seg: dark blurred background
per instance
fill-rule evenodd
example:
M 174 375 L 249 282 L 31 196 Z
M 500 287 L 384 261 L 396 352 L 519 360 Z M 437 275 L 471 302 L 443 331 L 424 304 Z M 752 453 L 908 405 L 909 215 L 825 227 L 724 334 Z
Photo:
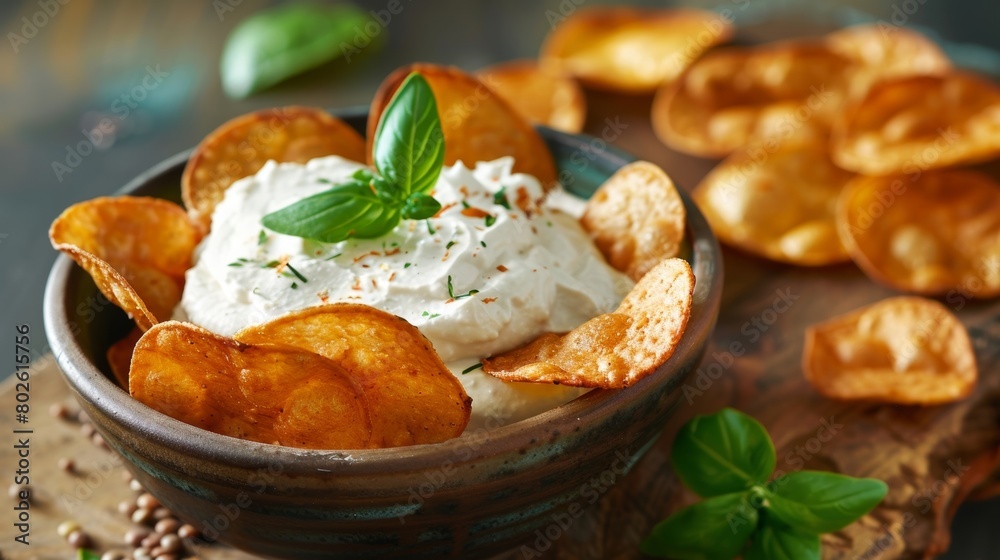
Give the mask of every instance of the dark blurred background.
M 609 3 L 596 0 L 514 0 L 492 1 L 444 0 L 402 0 L 403 10 L 386 25 L 379 37 L 383 44 L 348 63 L 334 62 L 248 99 L 234 101 L 222 95 L 218 62 L 226 35 L 234 25 L 260 9 L 282 3 L 259 0 L 170 1 L 154 0 L 4 0 L 0 5 L 0 29 L 5 37 L 0 48 L 0 329 L 5 332 L 16 324 L 29 323 L 42 345 L 41 298 L 48 269 L 55 258 L 45 232 L 56 214 L 72 203 L 113 192 L 152 165 L 199 142 L 204 135 L 229 118 L 260 108 L 292 103 L 337 108 L 367 103 L 381 80 L 395 67 L 416 60 L 452 64 L 471 70 L 502 60 L 535 57 L 554 20 L 576 7 Z M 748 0 L 709 0 L 684 2 L 610 2 L 639 5 L 686 5 L 711 9 L 747 3 L 735 23 L 759 30 L 742 40 L 758 40 L 827 31 L 835 27 L 876 20 L 916 27 L 943 43 L 956 62 L 1000 75 L 1000 60 L 992 49 L 1000 50 L 1000 3 L 996 0 Z M 994 529 L 1000 513 L 1000 502 L 965 505 L 957 518 L 952 551 L 944 558 L 965 559 L 1000 558 L 1000 533 Z M 119 119 L 114 133 L 88 141 L 87 133 L 104 117 L 123 114 L 122 99 L 150 73 L 157 77 L 156 84 Z M 354 0 L 364 10 L 383 10 L 386 0 Z M 4 344 L 0 354 L 4 364 L 12 362 L 13 349 Z M 24 18 L 45 22 L 32 33 Z M 47 6 L 54 15 L 37 16 Z M 650 143 L 644 150 L 660 149 Z

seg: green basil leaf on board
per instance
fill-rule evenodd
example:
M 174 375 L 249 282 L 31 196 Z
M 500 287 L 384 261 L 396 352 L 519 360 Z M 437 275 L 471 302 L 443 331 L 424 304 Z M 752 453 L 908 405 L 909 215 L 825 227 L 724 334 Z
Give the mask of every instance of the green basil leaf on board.
M 650 534 L 641 544 L 643 554 L 680 560 L 729 560 L 738 555 L 757 526 L 758 511 L 749 504 L 749 493 L 744 492 L 713 497 L 684 508 L 655 526 Z
M 241 98 L 274 85 L 286 79 L 345 55 L 355 54 L 362 48 L 370 48 L 378 43 L 379 36 L 373 40 L 364 32 L 366 24 L 374 22 L 368 13 L 351 5 L 343 4 L 331 6 L 292 3 L 261 11 L 240 22 L 229 34 L 222 53 L 220 68 L 223 89 L 230 97 Z M 371 42 L 365 46 L 355 45 L 357 36 L 363 36 Z
M 426 80 L 419 73 L 412 73 L 405 79 L 392 98 L 378 123 L 372 154 L 375 167 L 386 180 L 399 186 L 405 195 L 427 192 L 436 184 L 444 162 L 444 140 L 434 94 Z
M 732 409 L 727 408 L 715 414 L 695 417 L 682 428 L 675 439 L 672 451 L 672 466 L 685 485 L 702 497 L 708 497 L 746 490 L 769 479 L 775 467 L 776 459 L 774 447 L 764 427 L 751 417 Z
M 870 511 L 883 500 L 888 490 L 887 485 L 880 480 L 850 477 L 830 472 L 801 471 L 788 474 L 774 481 L 768 499 L 770 512 L 783 522 L 796 528 L 816 533 L 824 533 L 838 531 Z
M 753 534 L 751 546 L 744 555 L 744 560 L 821 560 L 822 550 L 819 535 L 798 531 L 774 519 L 766 513 L 762 513 L 760 518 L 758 530 Z

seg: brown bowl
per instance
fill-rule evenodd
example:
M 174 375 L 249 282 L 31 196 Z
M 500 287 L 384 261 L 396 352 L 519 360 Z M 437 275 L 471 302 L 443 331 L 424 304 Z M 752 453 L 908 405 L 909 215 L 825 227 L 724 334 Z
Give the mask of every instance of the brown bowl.
M 558 528 L 559 514 L 575 516 L 594 499 L 587 482 L 610 471 L 616 477 L 626 473 L 655 441 L 680 400 L 679 386 L 697 365 L 707 345 L 718 314 L 722 285 L 722 262 L 717 241 L 694 203 L 682 192 L 688 215 L 687 255 L 697 279 L 693 309 L 687 330 L 673 356 L 657 371 L 624 391 L 595 390 L 565 405 L 532 418 L 488 431 L 468 433 L 446 443 L 377 450 L 341 451 L 304 450 L 244 441 L 201 430 L 170 418 L 137 402 L 110 380 L 104 351 L 132 327 L 125 314 L 105 302 L 87 274 L 61 255 L 49 275 L 44 302 L 46 333 L 68 384 L 106 442 L 123 457 L 139 482 L 173 512 L 202 531 L 204 537 L 272 558 L 396 558 L 482 557 L 520 545 L 532 546 L 536 530 Z M 596 152 L 590 146 L 591 137 L 539 129 L 552 151 L 568 190 L 586 197 L 618 168 L 634 159 L 610 147 Z M 127 185 L 121 192 L 179 200 L 179 182 L 189 151 L 162 162 Z M 365 127 L 366 114 L 356 111 L 343 117 L 361 132 Z M 104 311 L 93 313 L 94 302 L 103 302 Z

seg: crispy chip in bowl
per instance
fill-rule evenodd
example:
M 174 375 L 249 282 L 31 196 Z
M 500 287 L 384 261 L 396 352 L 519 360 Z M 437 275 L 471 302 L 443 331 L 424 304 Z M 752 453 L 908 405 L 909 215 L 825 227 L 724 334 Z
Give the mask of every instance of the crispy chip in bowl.
M 130 366 L 129 391 L 133 397 L 155 410 L 194 426 L 224 435 L 258 442 L 313 449 L 360 449 L 368 447 L 372 436 L 368 404 L 361 386 L 340 366 L 312 352 L 289 346 L 270 343 L 251 345 L 220 336 L 192 324 L 169 321 L 153 326 L 140 338 L 135 348 Z
M 806 266 L 818 266 L 848 261 L 849 257 L 838 236 L 835 221 L 836 202 L 843 187 L 854 175 L 835 166 L 830 159 L 826 143 L 810 140 L 752 145 L 733 153 L 708 174 L 691 194 L 720 241 L 771 260 Z
M 839 399 L 871 400 L 901 404 L 933 405 L 955 401 L 968 395 L 974 389 L 978 375 L 975 357 L 967 331 L 955 315 L 938 302 L 916 297 L 896 297 L 887 299 L 811 327 L 807 330 L 803 360 L 803 369 L 806 377 L 815 388 L 826 396 Z
M 829 122 L 839 109 L 845 96 L 852 61 L 820 41 L 791 41 L 755 47 L 725 48 L 708 54 L 697 61 L 675 82 L 658 90 L 652 108 L 652 125 L 659 139 L 674 149 L 699 156 L 722 157 L 747 144 L 754 138 L 768 132 L 760 128 L 762 117 L 768 116 L 771 128 L 779 117 L 796 130 L 806 123 L 815 128 Z
M 556 180 L 555 163 L 548 147 L 531 124 L 524 117 L 479 80 L 457 68 L 425 64 L 414 64 L 396 70 L 383 81 L 372 101 L 367 128 L 367 153 L 370 161 L 372 153 L 372 145 L 381 116 L 396 90 L 411 72 L 418 72 L 426 79 L 434 94 L 445 143 L 445 165 L 451 165 L 460 160 L 469 168 L 481 161 L 489 161 L 506 156 L 514 157 L 514 172 L 529 174 L 537 178 L 544 187 L 552 186 Z
M 651 10 L 619 8 L 591 8 L 578 11 L 557 26 L 547 37 L 540 56 L 542 62 L 570 73 L 591 87 L 629 93 L 649 93 L 664 83 L 672 82 L 696 59 L 713 46 L 728 41 L 734 33 L 731 21 L 714 12 L 693 9 Z
M 914 172 L 988 160 L 1000 156 L 1000 86 L 978 76 L 959 71 L 941 75 L 912 76 L 879 82 L 872 87 L 865 96 L 852 102 L 834 124 L 832 153 L 834 161 L 843 168 L 869 175 L 883 175 Z
M 945 73 L 952 67 L 950 60 L 932 40 L 913 30 L 902 27 L 888 27 L 877 24 L 865 24 L 841 29 L 827 35 L 825 40 L 834 51 L 856 62 L 850 86 L 853 95 L 862 95 L 877 81 L 900 76 Z
M 353 161 L 364 161 L 364 140 L 353 128 L 341 120 L 318 108 L 289 106 L 261 110 L 237 117 L 223 124 L 205 137 L 192 154 L 182 176 L 181 191 L 183 200 L 194 222 L 205 231 L 209 230 L 213 209 L 223 198 L 225 190 L 236 180 L 255 174 L 268 161 L 304 163 L 316 157 L 338 155 Z
M 58 217 L 50 227 L 49 236 L 54 247 L 70 256 L 92 276 L 102 293 L 111 301 L 129 313 L 142 329 L 146 330 L 158 321 L 169 318 L 175 305 L 180 301 L 185 272 L 191 265 L 192 253 L 200 237 L 182 208 L 171 202 L 155 198 L 126 196 L 97 198 L 71 206 Z
M 479 70 L 476 77 L 530 121 L 570 133 L 579 133 L 583 128 L 586 117 L 586 100 L 582 91 L 573 78 L 555 68 L 542 66 L 535 61 L 522 60 L 503 63 Z
M 371 411 L 372 447 L 389 447 L 440 442 L 462 435 L 471 415 L 471 400 L 460 383 L 443 363 L 428 340 L 414 327 L 401 318 L 369 306 L 358 304 L 339 303 L 313 307 L 291 313 L 257 326 L 248 327 L 234 335 L 237 341 L 250 344 L 278 343 L 294 346 L 322 355 L 344 368 L 365 392 Z
M 838 232 L 852 258 L 869 277 L 902 291 L 926 295 L 942 295 L 957 293 L 967 297 L 989 298 L 1000 294 L 1000 184 L 982 173 L 958 169 L 925 171 L 917 175 L 901 175 L 882 177 L 858 177 L 850 182 L 839 198 L 836 217 Z
M 483 371 L 505 381 L 547 382 L 582 387 L 623 388 L 633 384 L 656 370 L 672 355 L 684 332 L 691 312 L 695 279 L 688 262 L 677 258 L 664 260 L 643 276 L 614 312 L 597 316 L 564 335 L 546 334 L 525 346 L 483 360 Z
M 686 214 L 683 203 L 672 181 L 661 168 L 652 163 L 641 161 L 624 166 L 605 182 L 587 202 L 585 211 L 580 221 L 610 264 L 637 281 L 660 262 L 678 255 L 685 234 Z

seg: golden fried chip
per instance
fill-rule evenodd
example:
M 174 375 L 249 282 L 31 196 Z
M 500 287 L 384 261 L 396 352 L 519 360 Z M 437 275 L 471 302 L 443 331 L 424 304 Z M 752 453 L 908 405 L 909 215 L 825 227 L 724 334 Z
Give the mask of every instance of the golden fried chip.
M 838 232 L 852 258 L 869 277 L 899 290 L 926 295 L 942 295 L 986 298 L 1000 295 L 1000 184 L 982 173 L 964 170 L 933 170 L 917 174 L 880 177 L 857 177 L 847 185 L 839 198 L 836 215 Z
M 557 26 L 547 37 L 540 57 L 543 63 L 564 70 L 591 87 L 630 93 L 649 93 L 664 83 L 672 82 L 693 62 L 712 46 L 729 41 L 734 32 L 731 20 L 711 11 L 691 9 L 662 9 L 656 10 L 619 7 L 580 9 Z
M 238 332 L 234 339 L 248 343 L 276 342 L 303 348 L 326 357 L 345 369 L 362 386 L 371 407 L 372 447 L 390 447 L 439 442 L 459 436 L 465 429 L 471 415 L 471 400 L 460 383 L 441 361 L 431 344 L 418 330 L 403 319 L 366 305 L 338 303 L 304 309 Z
M 869 175 L 885 175 L 897 173 L 912 173 L 964 163 L 984 161 L 1000 156 L 1000 87 L 980 77 L 968 73 L 953 72 L 943 75 L 913 76 L 880 82 L 874 85 L 865 96 L 853 102 L 834 123 L 832 155 L 835 162 L 843 168 Z
M 476 73 L 477 78 L 530 121 L 570 133 L 579 133 L 583 128 L 586 116 L 586 102 L 583 92 L 572 78 L 556 69 L 543 67 L 534 61 L 521 60 L 499 64 L 481 70 Z
M 565 335 L 545 334 L 526 346 L 483 360 L 483 371 L 505 381 L 546 382 L 580 387 L 621 388 L 634 384 L 660 367 L 673 353 L 680 341 L 690 316 L 695 279 L 689 264 L 681 259 L 668 259 L 660 263 L 643 276 L 614 312 L 595 317 Z
M 659 139 L 674 149 L 699 156 L 722 157 L 747 144 L 754 138 L 764 135 L 777 136 L 781 141 L 793 135 L 807 123 L 814 128 L 822 128 L 839 109 L 846 92 L 852 60 L 836 53 L 822 42 L 796 41 L 753 47 L 730 48 L 710 53 L 697 61 L 674 83 L 658 90 L 652 107 L 652 124 Z
M 91 274 L 103 294 L 132 316 L 144 331 L 159 320 L 168 318 L 181 297 L 185 271 L 191 266 L 192 253 L 199 239 L 195 228 L 182 208 L 171 202 L 155 198 L 126 196 L 97 198 L 71 206 L 53 222 L 49 234 L 53 246 L 69 255 Z
M 838 196 L 845 185 L 854 175 L 838 168 L 830 160 L 825 143 L 812 141 L 752 145 L 735 152 L 723 161 L 705 177 L 692 194 L 694 199 L 720 241 L 772 260 L 807 266 L 817 266 L 848 261 L 849 257 L 838 236 L 835 221 L 835 209 Z
M 367 449 L 371 440 L 371 423 L 365 393 L 344 369 L 322 356 L 291 346 L 271 344 L 249 345 L 216 335 L 192 324 L 169 321 L 154 326 L 139 339 L 132 358 L 129 379 L 130 393 L 139 401 L 160 412 L 191 425 L 224 435 L 264 443 L 311 449 Z
M 369 114 L 367 133 L 367 153 L 370 161 L 375 133 L 382 113 L 403 80 L 412 72 L 419 72 L 427 81 L 434 93 L 445 143 L 445 165 L 451 165 L 460 160 L 468 167 L 473 167 L 476 162 L 493 160 L 505 156 L 514 156 L 514 172 L 529 174 L 536 177 L 546 189 L 556 182 L 555 164 L 548 147 L 531 124 L 514 109 L 477 79 L 456 68 L 425 64 L 415 64 L 397 70 L 388 76 L 379 88 L 372 102 Z
M 969 395 L 975 386 L 978 376 L 974 353 L 966 330 L 957 317 L 938 302 L 916 297 L 897 297 L 887 299 L 807 328 L 803 360 L 803 371 L 808 381 L 822 394 L 836 399 L 871 400 L 902 404 L 933 405 L 955 401 Z
M 827 35 L 825 40 L 831 49 L 856 63 L 850 85 L 852 95 L 862 95 L 877 81 L 900 76 L 944 73 L 952 67 L 950 60 L 934 42 L 918 32 L 902 27 L 890 27 L 874 24 L 865 24 L 842 29 Z
M 228 121 L 205 137 L 192 154 L 184 170 L 181 187 L 183 200 L 193 220 L 206 232 L 210 229 L 212 213 L 215 207 L 223 198 L 225 190 L 236 180 L 255 174 L 268 161 L 304 163 L 316 157 L 336 155 L 355 161 L 364 161 L 364 140 L 350 125 L 318 108 L 289 106 L 262 110 L 240 116 Z
M 663 260 L 676 257 L 685 234 L 686 216 L 684 205 L 672 181 L 661 168 L 652 163 L 641 161 L 623 166 L 597 190 L 587 203 L 585 212 L 580 221 L 610 264 L 637 281 Z
M 112 373 L 119 386 L 128 391 L 129 379 L 129 372 L 132 355 L 135 347 L 139 339 L 144 332 L 138 328 L 133 328 L 128 335 L 111 345 L 106 352 L 106 356 Z

